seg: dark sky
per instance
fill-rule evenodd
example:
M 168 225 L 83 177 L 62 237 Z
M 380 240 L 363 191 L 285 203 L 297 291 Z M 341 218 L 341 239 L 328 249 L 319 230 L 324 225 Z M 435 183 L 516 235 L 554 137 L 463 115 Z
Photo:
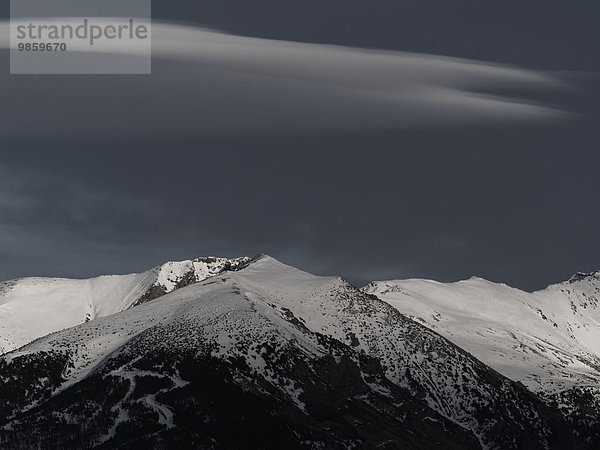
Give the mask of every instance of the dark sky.
M 305 106 L 307 128 L 286 127 L 284 120 L 266 132 L 209 135 L 202 127 L 202 118 L 183 100 L 187 91 L 163 80 L 180 65 L 158 61 L 152 77 L 8 76 L 7 52 L 2 52 L 0 87 L 3 109 L 0 128 L 0 280 L 29 275 L 84 277 L 143 270 L 165 261 L 211 254 L 229 256 L 265 253 L 313 273 L 340 275 L 359 285 L 375 279 L 420 277 L 451 281 L 475 275 L 530 290 L 563 280 L 575 272 L 600 269 L 599 147 L 600 135 L 600 4 L 596 1 L 513 0 L 501 2 L 430 0 L 410 1 L 270 1 L 224 0 L 172 2 L 153 0 L 154 19 L 176 20 L 249 36 L 443 55 L 505 64 L 512 67 L 545 71 L 570 86 L 562 89 L 516 85 L 487 86 L 485 91 L 575 114 L 563 120 L 504 120 L 440 125 L 440 119 L 417 121 L 409 127 L 377 126 L 389 112 L 378 104 L 367 110 L 375 126 L 351 127 L 352 116 L 338 122 L 330 118 L 338 108 L 340 118 L 355 104 L 341 96 L 328 98 L 323 117 L 316 116 L 308 101 L 287 85 L 273 87 L 274 95 L 253 80 L 228 85 L 238 89 L 219 90 L 207 104 L 225 117 L 235 116 L 231 109 L 264 102 L 262 119 L 238 113 L 251 124 L 270 123 L 294 103 Z M 114 133 L 114 122 L 97 118 L 133 110 L 125 93 L 144 83 L 155 90 L 148 105 L 164 108 L 151 116 L 138 106 L 143 121 L 177 129 L 167 118 L 187 121 L 200 132 L 170 136 Z M 42 134 L 39 123 L 51 123 L 53 129 L 74 122 L 73 133 Z M 93 106 L 77 104 L 83 91 L 92 93 Z M 291 101 L 279 103 L 268 98 L 289 93 Z M 194 76 L 183 83 L 189 90 L 193 80 L 215 81 Z M 423 109 L 425 118 L 439 109 Z M 93 116 L 93 127 L 82 126 Z

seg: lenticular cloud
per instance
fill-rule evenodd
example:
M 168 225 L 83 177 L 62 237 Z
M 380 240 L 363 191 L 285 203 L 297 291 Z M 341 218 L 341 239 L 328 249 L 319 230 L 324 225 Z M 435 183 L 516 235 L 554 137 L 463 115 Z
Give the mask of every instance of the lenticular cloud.
M 202 137 L 310 133 L 363 132 L 503 123 L 539 122 L 566 118 L 571 114 L 523 98 L 541 89 L 563 89 L 567 86 L 559 79 L 546 73 L 475 61 L 419 54 L 250 38 L 188 26 L 156 22 L 152 24 L 153 72 L 151 76 L 38 76 L 30 77 L 8 76 L 8 66 L 0 71 L 0 93 L 6 106 L 0 116 L 0 136 L 75 137 Z M 0 48 L 8 48 L 8 22 L 0 23 Z M 518 90 L 520 98 L 496 95 L 512 89 Z

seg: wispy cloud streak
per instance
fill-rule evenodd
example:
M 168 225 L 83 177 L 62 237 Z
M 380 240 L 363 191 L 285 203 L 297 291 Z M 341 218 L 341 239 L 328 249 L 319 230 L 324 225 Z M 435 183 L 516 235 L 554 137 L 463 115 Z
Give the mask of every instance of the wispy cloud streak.
M 521 95 L 545 89 L 563 89 L 567 85 L 554 76 L 541 72 L 481 62 L 428 55 L 250 38 L 176 24 L 153 23 L 153 75 L 146 76 L 8 76 L 8 66 L 0 71 L 0 96 L 5 107 L 0 114 L 0 137 L 122 137 L 207 137 L 251 134 L 255 135 L 313 133 L 368 132 L 417 128 L 548 121 L 570 117 L 569 113 L 528 100 L 492 94 L 516 88 Z M 8 48 L 8 23 L 0 23 L 0 48 Z

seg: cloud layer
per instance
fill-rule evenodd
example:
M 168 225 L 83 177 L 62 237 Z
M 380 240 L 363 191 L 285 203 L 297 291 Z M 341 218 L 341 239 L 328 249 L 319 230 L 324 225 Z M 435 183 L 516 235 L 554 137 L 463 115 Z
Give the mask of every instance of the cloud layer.
M 270 40 L 238 36 L 182 25 L 153 23 L 153 74 L 149 76 L 10 76 L 6 66 L 0 76 L 0 96 L 7 107 L 0 114 L 0 137 L 212 137 L 238 135 L 263 135 L 371 132 L 420 128 L 554 120 L 569 117 L 568 113 L 538 104 L 531 100 L 500 95 L 499 92 L 518 91 L 520 96 L 532 95 L 541 89 L 562 89 L 566 84 L 553 76 L 540 72 L 474 61 L 427 55 Z M 0 23 L 0 48 L 8 48 L 8 23 Z

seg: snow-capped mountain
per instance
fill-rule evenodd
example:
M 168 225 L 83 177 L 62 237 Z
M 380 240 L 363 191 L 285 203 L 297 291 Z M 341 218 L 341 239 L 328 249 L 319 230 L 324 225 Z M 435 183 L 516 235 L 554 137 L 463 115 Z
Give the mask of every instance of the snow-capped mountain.
M 467 351 L 486 364 L 512 380 L 522 382 L 527 388 L 550 401 L 554 401 L 570 416 L 578 408 L 597 410 L 593 413 L 597 419 L 600 403 L 600 271 L 587 274 L 579 273 L 567 281 L 533 293 L 528 293 L 505 285 L 474 278 L 454 283 L 443 283 L 421 279 L 373 282 L 362 290 L 373 294 L 393 306 L 400 312 L 418 321 Z
M 0 444 L 6 447 L 173 446 L 179 444 L 202 448 L 558 448 L 592 448 L 588 430 L 566 422 L 558 411 L 514 381 L 497 372 L 427 326 L 418 323 L 374 295 L 355 288 L 340 278 L 313 276 L 263 255 L 237 271 L 225 271 L 147 302 L 132 301 L 133 307 L 50 334 L 0 357 Z
M 191 283 L 203 280 L 224 270 L 234 270 L 242 267 L 249 262 L 250 258 L 240 258 L 232 259 L 208 257 L 178 262 L 169 262 L 142 273 L 126 275 L 106 276 L 82 280 L 54 278 L 25 278 L 0 283 L 0 354 L 10 351 L 47 334 L 101 317 L 107 316 L 160 296 Z

